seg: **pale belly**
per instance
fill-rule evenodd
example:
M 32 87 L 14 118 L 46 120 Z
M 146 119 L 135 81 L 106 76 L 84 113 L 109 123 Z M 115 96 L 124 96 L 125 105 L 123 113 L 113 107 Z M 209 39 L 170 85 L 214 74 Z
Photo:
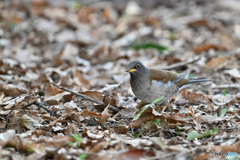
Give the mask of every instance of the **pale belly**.
M 167 102 L 174 94 L 178 92 L 178 88 L 179 89 L 175 83 L 169 82 L 165 84 L 161 82 L 155 81 L 155 79 L 152 83 L 151 87 L 150 84 L 146 86 L 147 85 L 137 85 L 136 83 L 133 91 L 136 96 L 141 100 L 146 103 L 151 103 L 155 100 L 163 96 L 165 97 L 161 100 L 156 103 L 158 104 L 167 103 Z

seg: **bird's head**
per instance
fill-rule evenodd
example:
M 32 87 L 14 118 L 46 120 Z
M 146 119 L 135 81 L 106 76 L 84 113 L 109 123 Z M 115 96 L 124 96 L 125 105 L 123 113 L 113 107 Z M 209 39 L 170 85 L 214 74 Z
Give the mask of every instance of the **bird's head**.
M 132 75 L 142 75 L 147 73 L 148 71 L 148 69 L 139 61 L 133 61 L 131 62 L 127 65 L 126 73 L 127 72 L 128 72 Z

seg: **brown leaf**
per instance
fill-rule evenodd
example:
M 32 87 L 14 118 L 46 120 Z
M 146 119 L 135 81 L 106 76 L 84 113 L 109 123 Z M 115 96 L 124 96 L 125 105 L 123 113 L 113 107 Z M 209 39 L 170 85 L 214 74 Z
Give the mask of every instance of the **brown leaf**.
M 127 151 L 123 153 L 122 152 L 121 159 L 139 159 L 144 158 L 151 157 L 155 156 L 155 153 L 151 150 L 147 150 L 149 151 L 142 149 L 132 149 Z
M 127 130 L 126 126 L 118 126 L 113 128 L 115 133 L 118 134 L 127 134 Z
M 6 122 L 6 121 L 1 118 L 0 121 L 0 129 L 6 128 L 5 127 L 7 123 Z
M 57 67 L 63 64 L 63 59 L 62 61 L 61 57 L 63 53 L 63 48 L 59 53 L 54 56 L 52 60 L 52 65 L 53 67 Z
M 212 44 L 205 44 L 201 45 L 197 47 L 193 48 L 193 50 L 196 54 L 200 54 L 201 52 L 206 51 L 206 52 L 210 50 L 211 49 L 213 49 L 217 51 L 222 50 L 226 50 L 225 47 L 221 46 L 219 46 Z
M 41 7 L 48 6 L 48 2 L 45 0 L 31 0 L 31 5 L 35 7 Z
M 217 57 L 210 60 L 211 61 L 206 62 L 206 66 L 210 67 L 216 70 L 222 69 L 223 68 L 227 68 L 231 69 L 233 68 L 237 68 L 238 64 L 237 66 L 237 61 L 235 57 L 228 57 L 224 56 L 226 57 Z
M 184 116 L 186 115 L 179 114 L 169 113 L 165 113 L 164 116 L 165 116 L 168 123 L 178 123 L 179 122 L 185 124 L 187 121 L 186 117 Z
M 53 146 L 57 148 L 65 147 L 65 146 L 69 144 L 69 142 L 73 142 L 76 140 L 72 137 L 64 136 L 56 136 L 52 138 L 48 137 L 50 138 L 46 138 L 45 145 L 46 146 Z
M 37 15 L 41 13 L 43 7 L 44 7 L 48 6 L 48 2 L 45 0 L 31 0 L 31 8 L 32 6 L 31 11 L 32 13 Z
M 98 120 L 102 123 L 105 123 L 108 118 L 110 117 L 109 110 L 108 111 L 109 104 L 104 110 L 101 115 L 100 119 Z
M 75 124 L 71 123 L 69 127 L 63 130 L 64 134 L 67 135 L 78 134 L 78 130 Z
M 173 56 L 167 59 L 167 65 L 170 65 L 176 63 L 181 62 L 181 60 Z
M 92 153 L 96 153 L 103 149 L 104 149 L 106 142 L 105 141 L 103 142 L 98 143 L 91 148 L 89 152 Z
M 20 83 L 18 85 L 8 84 L 9 85 L 4 84 L 0 86 L 0 92 L 2 92 L 6 95 L 4 96 L 19 96 L 19 95 L 27 93 L 27 87 L 24 85 L 26 84 Z
M 188 103 L 193 104 L 199 104 L 203 103 L 206 104 L 211 102 L 211 98 L 210 98 L 206 95 L 194 92 L 191 92 L 184 88 L 185 89 L 180 90 L 179 94 L 178 95 L 175 99 L 175 101 L 179 101 L 183 99 L 188 100 Z
M 104 97 L 104 94 L 100 92 L 96 91 L 88 91 L 84 92 L 78 92 L 84 95 L 88 95 L 86 96 L 96 99 L 100 101 L 103 101 Z
M 227 50 L 231 50 L 235 48 L 235 42 L 234 38 L 230 35 L 226 33 L 222 33 L 221 31 L 221 37 L 220 38 L 222 46 L 226 48 Z
M 80 72 L 76 69 L 74 73 L 73 72 L 74 76 L 74 77 L 78 78 L 79 82 L 77 82 L 78 85 L 80 81 L 80 85 L 81 84 L 87 89 L 89 89 L 90 85 L 89 81 L 88 81 L 85 79 L 83 77 L 81 73 L 82 72 Z
M 190 27 L 195 28 L 195 27 L 202 26 L 208 28 L 209 28 L 209 24 L 208 24 L 207 20 L 203 19 L 199 20 L 190 22 L 187 24 L 189 28 Z
M 142 125 L 146 123 L 146 122 L 151 120 L 158 119 L 160 118 L 161 119 L 165 117 L 161 116 L 155 116 L 157 115 L 153 114 L 153 110 L 151 107 L 149 108 L 143 112 L 140 116 L 129 124 L 129 127 L 137 128 L 141 128 Z
M 40 154 L 42 156 L 46 155 L 46 153 L 45 146 L 44 146 L 41 144 L 33 143 L 31 143 L 27 146 L 31 148 L 31 150 L 32 150 L 36 153 Z
M 49 97 L 54 96 L 62 91 L 58 88 L 48 83 L 44 83 L 42 86 L 42 89 L 45 93 L 45 97 Z
M 101 114 L 96 113 L 96 111 L 82 110 L 84 111 L 80 114 L 87 117 L 99 117 L 97 118 L 101 117 Z

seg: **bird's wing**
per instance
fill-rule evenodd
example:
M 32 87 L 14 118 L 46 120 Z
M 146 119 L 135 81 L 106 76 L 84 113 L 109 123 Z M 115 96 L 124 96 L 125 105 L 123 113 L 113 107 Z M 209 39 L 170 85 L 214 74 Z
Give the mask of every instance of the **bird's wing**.
M 185 73 L 181 74 L 178 74 L 177 78 L 174 79 L 173 82 L 176 83 L 185 78 L 187 74 Z
M 179 81 L 185 77 L 178 76 L 180 75 L 177 74 L 172 72 L 160 70 L 154 69 L 150 69 L 150 77 L 152 80 L 161 81 L 163 83 L 168 83 L 170 81 L 174 82 L 175 80 L 175 83 Z

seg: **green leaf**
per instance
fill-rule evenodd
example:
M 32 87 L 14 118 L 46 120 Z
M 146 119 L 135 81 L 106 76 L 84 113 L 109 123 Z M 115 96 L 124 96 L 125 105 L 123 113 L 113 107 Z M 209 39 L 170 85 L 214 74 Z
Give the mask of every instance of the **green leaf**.
M 168 48 L 154 43 L 148 42 L 149 43 L 140 44 L 132 45 L 131 48 L 134 48 L 132 49 L 139 51 L 137 50 L 144 49 L 145 50 L 149 48 L 153 48 L 157 50 L 158 50 L 159 53 L 162 53 L 163 51 L 168 49 Z
M 3 147 L 6 148 L 13 148 L 13 146 L 9 144 L 7 144 Z
M 175 40 L 177 37 L 175 33 L 171 32 L 170 31 L 169 38 L 171 40 Z
M 186 140 L 191 141 L 189 140 L 194 140 L 196 138 L 200 136 L 200 135 L 197 131 L 193 131 L 190 133 L 189 134 Z
M 157 125 L 160 123 L 160 119 L 154 119 L 150 121 L 153 122 Z
M 186 132 L 185 128 L 183 127 L 181 127 L 184 132 Z
M 193 140 L 196 139 L 194 138 L 200 139 L 212 136 L 213 134 L 217 133 L 218 127 L 216 127 L 212 130 L 207 129 L 201 136 L 197 131 L 192 131 L 188 136 L 186 140 L 190 140 L 188 141 Z
M 86 156 L 87 156 L 86 153 L 84 153 L 79 156 L 79 157 L 81 160 L 85 160 Z
M 222 110 L 221 108 L 221 113 L 220 117 L 224 117 L 224 116 L 229 108 L 223 108 Z M 213 115 L 217 117 L 217 113 L 216 113 Z
M 164 94 L 163 96 L 157 99 L 145 108 L 135 116 L 134 116 L 133 120 L 137 119 L 135 118 L 141 115 L 142 113 L 152 105 L 156 103 L 162 99 L 164 98 Z
M 68 145 L 70 146 L 74 144 L 73 142 L 69 142 Z
M 131 135 L 135 138 L 138 138 L 138 135 L 134 133 Z
M 217 133 L 218 129 L 218 127 L 216 127 L 212 130 L 210 130 L 210 134 L 212 135 L 216 133 Z
M 226 96 L 226 89 L 223 90 L 223 95 Z
M 141 129 L 138 134 L 137 137 L 138 139 L 139 137 L 144 131 L 144 129 L 147 124 L 147 121 L 141 128 Z
M 27 149 L 28 154 L 32 153 L 33 151 L 30 145 L 31 144 L 28 144 Z
M 221 108 L 221 113 L 220 117 L 223 117 L 226 113 L 228 109 L 229 108 L 223 108 L 222 110 Z
M 79 142 L 83 141 L 82 140 L 81 136 L 80 138 L 78 134 L 72 134 L 73 138 Z

